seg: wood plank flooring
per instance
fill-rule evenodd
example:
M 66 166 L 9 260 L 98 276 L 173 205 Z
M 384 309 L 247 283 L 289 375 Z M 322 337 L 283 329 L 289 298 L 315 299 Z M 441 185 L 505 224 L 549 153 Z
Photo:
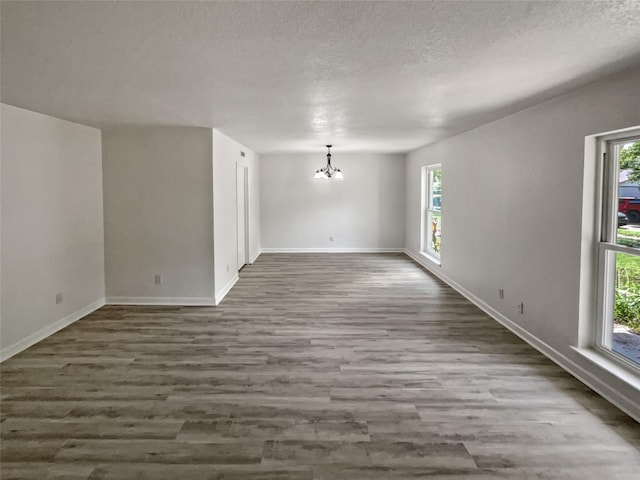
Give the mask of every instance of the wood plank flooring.
M 638 424 L 532 349 L 402 254 L 263 254 L 254 265 L 245 267 L 236 286 L 219 307 L 105 307 L 1 365 L 1 479 L 128 480 L 132 479 L 389 480 L 429 478 L 450 480 L 529 479 L 631 480 L 640 478 L 640 429 Z

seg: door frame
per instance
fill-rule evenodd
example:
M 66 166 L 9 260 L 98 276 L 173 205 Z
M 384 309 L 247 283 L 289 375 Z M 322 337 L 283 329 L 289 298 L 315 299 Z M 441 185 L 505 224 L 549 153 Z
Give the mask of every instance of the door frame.
M 248 167 L 239 163 L 238 162 L 236 170 L 236 225 L 237 241 L 238 255 L 243 247 L 244 252 L 244 259 L 245 263 L 241 265 L 238 261 L 238 272 L 245 265 L 250 264 L 249 241 L 250 234 L 249 229 L 249 197 L 248 174 Z M 241 213 L 243 215 L 244 239 L 243 245 L 241 245 L 240 232 Z M 243 192 L 240 192 L 238 186 L 241 181 Z M 240 211 L 242 203 L 243 207 L 243 212 Z M 240 198 L 241 194 L 243 202 L 240 202 Z

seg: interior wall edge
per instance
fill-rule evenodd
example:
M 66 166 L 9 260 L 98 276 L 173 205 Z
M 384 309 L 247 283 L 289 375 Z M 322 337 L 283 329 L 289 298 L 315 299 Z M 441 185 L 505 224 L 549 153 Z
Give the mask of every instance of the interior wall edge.
M 114 296 L 108 296 L 105 301 L 105 305 L 138 305 L 161 306 L 215 306 L 215 299 L 212 297 L 136 297 Z
M 232 279 L 216 294 L 215 299 L 215 304 L 218 305 L 224 298 L 238 281 L 240 276 L 236 273 Z
M 0 362 L 3 362 L 21 352 L 36 344 L 57 332 L 63 329 L 102 307 L 106 304 L 106 299 L 103 297 L 74 312 L 49 325 L 3 349 L 0 352 Z
M 258 249 L 249 260 L 249 264 L 253 264 L 263 252 L 263 250 L 262 249 Z

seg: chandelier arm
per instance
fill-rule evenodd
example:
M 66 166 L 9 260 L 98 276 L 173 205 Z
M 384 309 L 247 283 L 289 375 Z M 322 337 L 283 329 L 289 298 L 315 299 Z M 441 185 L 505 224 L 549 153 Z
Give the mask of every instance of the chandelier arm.
M 330 149 L 333 145 L 326 145 L 328 151 L 327 154 L 327 162 L 326 166 L 322 168 L 317 170 L 313 178 L 321 178 L 330 179 L 336 177 L 342 179 L 343 177 L 340 169 L 334 167 L 331 163 L 331 159 L 332 155 L 331 154 Z

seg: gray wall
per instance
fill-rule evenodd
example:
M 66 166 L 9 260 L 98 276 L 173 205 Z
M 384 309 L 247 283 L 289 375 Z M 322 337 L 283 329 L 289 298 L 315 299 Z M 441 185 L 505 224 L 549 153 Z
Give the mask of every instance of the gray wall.
M 2 226 L 1 251 L 1 313 L 0 346 L 3 358 L 27 347 L 102 305 L 104 301 L 104 259 L 101 151 L 101 135 L 99 130 L 26 110 L 2 104 L 1 109 L 2 138 L 1 219 Z M 63 303 L 56 304 L 56 293 L 63 293 Z
M 125 127 L 103 131 L 104 204 L 106 293 L 109 301 L 128 301 L 212 303 L 214 294 L 213 196 L 212 187 L 211 130 L 203 128 L 157 127 Z M 156 273 L 162 275 L 162 285 L 156 285 L 153 278 Z
M 640 125 L 640 71 L 634 70 L 544 103 L 452 138 L 412 152 L 407 156 L 406 187 L 406 247 L 417 259 L 420 239 L 420 167 L 435 163 L 443 163 L 443 222 L 441 267 L 435 267 L 425 260 L 425 264 L 510 321 L 532 339 L 538 342 L 593 384 L 598 383 L 601 391 L 608 389 L 620 395 L 620 401 L 640 398 L 638 389 L 606 372 L 571 349 L 579 343 L 579 324 L 584 328 L 593 320 L 594 310 L 585 311 L 580 319 L 581 268 L 586 273 L 593 256 L 593 244 L 581 255 L 581 245 L 591 237 L 592 216 L 583 224 L 583 174 L 585 170 L 585 136 Z M 524 316 L 517 313 L 516 304 L 524 301 Z M 498 288 L 505 288 L 505 300 L 498 299 Z M 585 193 L 594 188 L 586 184 Z
M 260 183 L 262 246 L 263 250 L 353 249 L 357 250 L 402 249 L 404 245 L 404 192 L 405 170 L 404 155 L 390 154 L 341 154 L 333 151 L 332 163 L 344 172 L 344 180 L 318 180 L 313 178 L 314 171 L 326 164 L 326 151 L 320 150 L 317 154 L 261 155 Z

